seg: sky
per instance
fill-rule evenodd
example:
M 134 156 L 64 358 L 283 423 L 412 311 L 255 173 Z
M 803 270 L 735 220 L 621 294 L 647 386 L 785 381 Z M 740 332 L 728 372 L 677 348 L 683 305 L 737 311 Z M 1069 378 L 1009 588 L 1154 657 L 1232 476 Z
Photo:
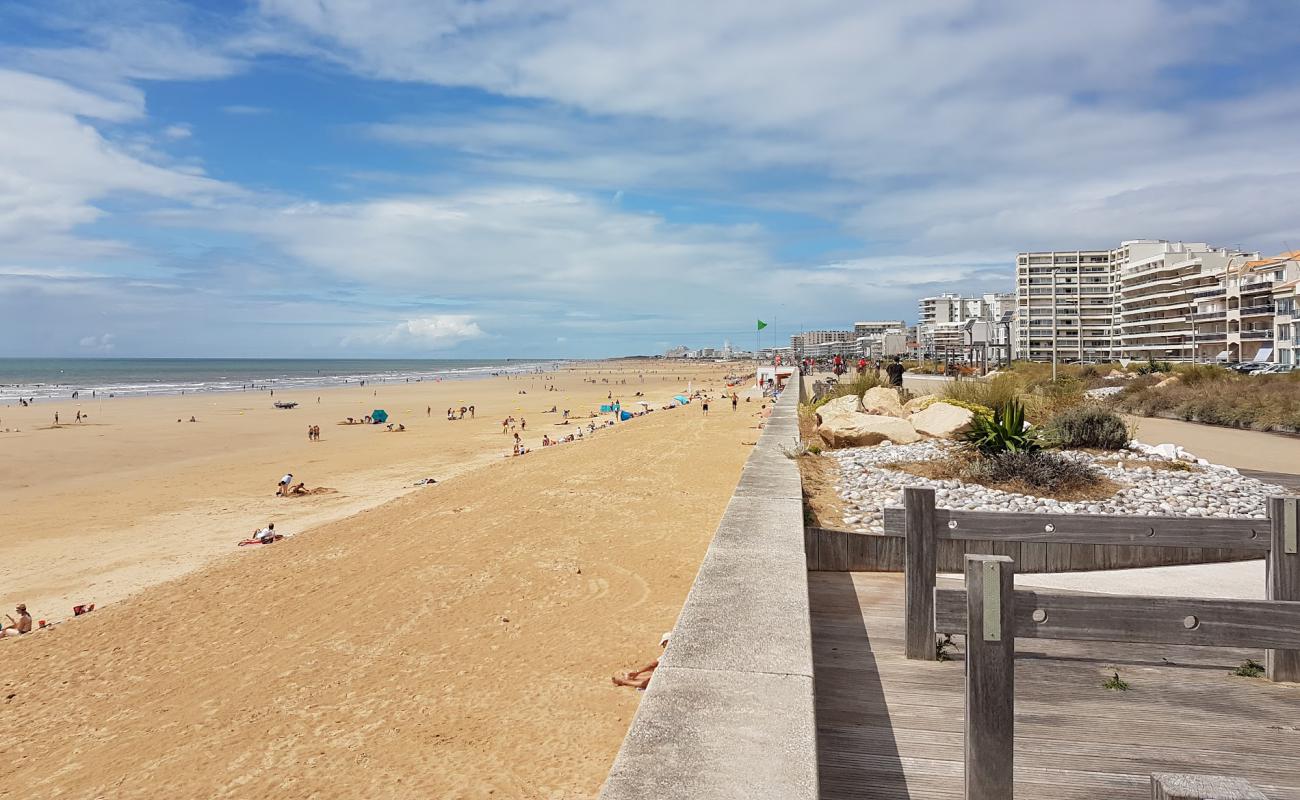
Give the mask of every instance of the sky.
M 799 328 L 845 327 L 860 319 L 915 319 L 917 297 L 935 293 L 1011 291 L 1017 251 L 1107 247 L 1135 237 L 1206 242 L 1271 253 L 1300 246 L 1300 5 L 1290 0 L 911 0 L 905 3 L 603 0 L 264 0 L 260 2 L 0 1 L 0 356 L 237 357 L 592 357 L 661 352 L 670 346 L 772 345 Z

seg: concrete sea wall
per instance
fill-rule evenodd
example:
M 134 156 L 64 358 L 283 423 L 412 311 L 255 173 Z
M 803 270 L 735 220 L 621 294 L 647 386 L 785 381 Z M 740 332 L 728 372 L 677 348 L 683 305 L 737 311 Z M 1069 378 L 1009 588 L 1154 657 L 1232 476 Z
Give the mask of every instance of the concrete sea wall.
M 781 451 L 798 440 L 797 408 L 803 386 L 796 380 L 782 396 L 743 469 L 739 484 L 720 522 L 673 631 L 672 640 L 644 696 L 600 795 L 603 800 L 746 798 L 750 800 L 816 800 L 818 790 L 811 640 L 800 477 L 796 464 Z

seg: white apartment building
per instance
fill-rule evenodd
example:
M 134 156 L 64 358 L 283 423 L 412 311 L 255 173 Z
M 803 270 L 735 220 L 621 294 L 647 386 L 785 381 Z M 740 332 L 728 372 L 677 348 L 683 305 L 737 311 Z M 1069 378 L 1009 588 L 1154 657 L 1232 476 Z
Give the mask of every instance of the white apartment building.
M 1111 250 L 1028 252 L 1017 255 L 1017 335 L 1021 356 L 1037 361 L 1101 361 L 1118 359 L 1188 361 L 1238 361 L 1259 353 L 1272 339 L 1270 284 L 1262 276 L 1268 262 L 1260 262 L 1257 255 L 1196 243 L 1170 242 L 1162 240 L 1130 240 Z
M 1144 240 L 1123 243 L 1115 260 L 1119 281 L 1117 296 L 1119 326 L 1115 357 L 1179 361 L 1212 360 L 1229 350 L 1226 333 L 1218 328 L 1218 319 L 1226 319 L 1232 304 L 1227 295 L 1228 268 L 1234 263 L 1247 260 L 1252 255 L 1204 244 Z
M 964 357 L 973 342 L 988 343 L 997 347 L 1005 345 L 1010 336 L 1008 326 L 1000 323 L 1004 316 L 1015 309 L 1015 296 L 1010 294 L 985 294 L 980 296 L 966 297 L 951 292 L 923 298 L 918 301 L 918 319 L 916 338 L 920 353 L 939 358 Z M 977 331 L 969 323 L 984 323 Z
M 887 333 L 905 330 L 907 326 L 903 320 L 885 320 L 883 321 L 872 321 L 858 322 L 854 324 L 853 334 L 855 338 L 867 337 L 872 338 L 878 338 Z
M 1290 365 L 1300 365 L 1300 251 L 1293 251 L 1279 257 L 1282 268 L 1282 280 L 1278 282 L 1275 268 L 1271 295 L 1274 305 L 1274 360 L 1278 363 Z
M 1289 358 L 1294 358 L 1294 339 L 1290 321 L 1293 310 L 1287 312 L 1279 330 L 1279 300 L 1290 309 L 1294 308 L 1294 282 L 1300 278 L 1300 251 L 1293 251 L 1269 258 L 1253 260 L 1231 266 L 1226 277 L 1226 315 L 1227 335 L 1226 360 L 1293 363 L 1280 361 L 1285 348 Z M 1287 303 L 1289 284 L 1292 302 Z M 1280 287 L 1279 294 L 1273 294 Z
M 1064 251 L 1022 252 L 1017 255 L 1016 304 L 1016 351 L 1019 357 L 1035 361 L 1051 361 L 1054 357 L 1062 361 L 1104 361 L 1114 358 L 1115 292 L 1117 250 L 1072 250 Z

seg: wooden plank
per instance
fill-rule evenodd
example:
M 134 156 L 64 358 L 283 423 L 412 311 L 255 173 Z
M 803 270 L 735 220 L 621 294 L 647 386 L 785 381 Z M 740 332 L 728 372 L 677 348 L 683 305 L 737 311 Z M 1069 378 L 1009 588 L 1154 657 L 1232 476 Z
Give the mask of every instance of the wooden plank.
M 1064 594 L 1027 590 L 1016 591 L 1015 635 L 1020 638 L 1167 644 L 1206 647 L 1267 647 L 1300 649 L 1300 602 Z M 938 630 L 958 630 L 965 626 L 965 591 L 942 589 L 936 591 L 935 617 Z M 1040 612 L 1046 616 L 1040 621 L 1033 617 Z
M 936 576 L 935 490 L 910 487 L 904 490 L 904 506 L 906 515 L 905 588 L 905 606 L 904 613 L 906 624 L 905 652 L 907 659 L 936 661 L 936 642 L 934 626 L 934 592 Z
M 1014 793 L 1015 644 L 1014 631 L 1014 563 L 1006 556 L 970 555 L 965 569 L 967 622 L 965 673 L 965 701 L 964 760 L 966 800 L 1010 800 Z
M 949 509 L 936 509 L 937 536 L 941 539 L 989 539 L 1093 545 L 1133 544 L 1151 547 L 1200 547 L 1233 548 L 1262 552 L 1269 550 L 1269 530 L 1265 521 L 1241 518 L 1146 517 L 1140 516 L 1081 514 L 1070 515 L 956 511 Z M 905 510 L 886 507 L 884 514 L 885 530 L 900 530 L 905 524 Z
M 1248 657 L 1263 661 L 1263 650 L 1035 639 L 1017 641 L 1015 789 L 1017 797 L 1059 800 L 1150 800 L 1152 772 L 1202 773 L 1240 776 L 1274 800 L 1300 800 L 1300 693 L 1265 681 L 1231 676 L 1230 670 Z M 892 800 L 955 800 L 962 795 L 964 712 L 964 637 L 959 636 L 953 662 L 910 662 L 903 657 L 903 580 L 902 575 L 823 573 L 809 576 L 821 800 L 858 800 L 867 796 Z M 1113 668 L 1132 683 L 1132 691 L 1117 694 L 1100 686 Z M 940 588 L 960 586 L 961 582 L 939 579 Z
M 1247 781 L 1233 777 L 1190 774 L 1153 773 L 1151 777 L 1152 800 L 1268 800 L 1267 796 L 1254 787 Z
M 1271 497 L 1268 502 L 1268 513 L 1271 530 L 1270 539 L 1272 546 L 1267 557 L 1267 598 L 1278 601 L 1300 601 L 1300 529 L 1300 498 L 1292 497 Z M 1300 681 L 1300 646 L 1287 650 L 1270 649 L 1266 653 L 1266 674 L 1271 681 Z

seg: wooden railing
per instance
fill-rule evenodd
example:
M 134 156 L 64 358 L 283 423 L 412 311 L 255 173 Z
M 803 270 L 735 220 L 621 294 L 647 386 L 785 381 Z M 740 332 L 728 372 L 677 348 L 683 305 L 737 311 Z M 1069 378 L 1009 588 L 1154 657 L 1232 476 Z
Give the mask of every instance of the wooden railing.
M 1300 601 L 1300 554 L 1297 547 L 1297 497 L 1270 497 L 1266 520 L 1088 515 L 1063 515 L 967 512 L 936 509 L 933 489 L 906 488 L 903 509 L 888 509 L 885 516 L 886 527 L 902 526 L 905 539 L 904 572 L 905 576 L 906 656 L 911 659 L 935 660 L 936 608 L 935 604 L 936 556 L 939 541 L 975 538 L 996 543 L 1050 542 L 1064 544 L 1186 548 L 1206 547 L 1253 551 L 1265 556 L 1267 562 L 1266 595 L 1269 601 Z M 1300 640 L 1279 644 L 1260 644 L 1267 649 L 1266 673 L 1274 681 L 1300 681 Z M 1147 613 L 1155 613 L 1163 601 L 1155 598 L 1138 599 Z M 1069 615 L 1068 605 L 1061 605 L 1061 613 Z M 1252 613 L 1264 613 L 1263 607 L 1254 607 Z M 1207 603 L 1216 601 L 1177 601 Z
M 935 618 L 940 630 L 966 633 L 965 780 L 965 800 L 1011 800 L 1014 796 L 1015 641 L 1017 637 L 1095 641 L 1134 642 L 1229 647 L 1245 646 L 1275 648 L 1269 652 L 1291 653 L 1300 648 L 1300 602 L 1274 600 L 1258 601 L 1071 595 L 1014 589 L 1014 562 L 1006 556 L 972 555 L 967 558 L 964 590 L 938 590 L 935 594 Z M 1248 784 L 1232 777 L 1152 775 L 1152 798 L 1265 798 Z

